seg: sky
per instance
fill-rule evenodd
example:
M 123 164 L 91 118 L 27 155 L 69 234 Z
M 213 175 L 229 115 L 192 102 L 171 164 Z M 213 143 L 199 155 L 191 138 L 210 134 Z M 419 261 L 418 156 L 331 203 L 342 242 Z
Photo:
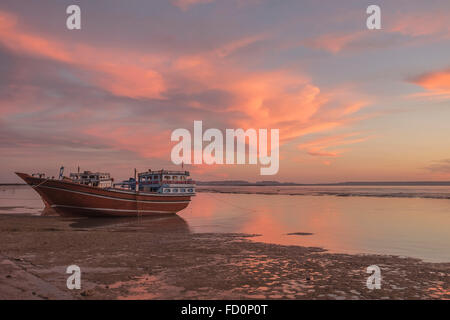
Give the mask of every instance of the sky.
M 207 0 L 125 1 L 113 0 L 79 1 L 47 1 L 1 0 L 0 5 L 0 182 L 20 182 L 13 172 L 44 172 L 55 176 L 62 165 L 67 173 L 76 169 L 109 172 L 119 180 L 131 177 L 135 169 L 180 169 L 171 162 L 171 133 L 178 128 L 193 130 L 193 120 L 202 120 L 204 128 L 280 129 L 280 161 L 278 174 L 271 176 L 260 176 L 260 165 L 185 165 L 195 180 L 275 180 L 288 182 L 311 183 L 350 181 L 385 181 L 450 180 L 450 1 L 394 0 L 377 2 L 381 9 L 381 30 L 368 30 L 366 8 L 375 2 L 360 0 Z M 68 30 L 66 8 L 73 3 L 81 7 L 81 30 Z

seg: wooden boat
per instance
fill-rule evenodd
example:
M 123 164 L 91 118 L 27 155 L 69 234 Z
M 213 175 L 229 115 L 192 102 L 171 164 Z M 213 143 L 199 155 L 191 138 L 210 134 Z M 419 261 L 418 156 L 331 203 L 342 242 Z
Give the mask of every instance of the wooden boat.
M 151 171 L 139 175 L 139 180 L 127 185 L 129 189 L 123 189 L 112 187 L 98 187 L 99 183 L 81 179 L 73 180 L 60 175 L 60 179 L 48 178 L 41 174 L 35 176 L 24 173 L 16 172 L 16 174 L 35 190 L 40 195 L 46 206 L 50 207 L 56 211 L 59 215 L 66 216 L 80 215 L 85 216 L 142 216 L 175 214 L 189 205 L 191 197 L 195 195 L 195 185 L 193 181 L 185 178 L 190 174 L 185 171 L 169 171 L 165 170 Z M 147 180 L 148 176 L 153 177 L 159 177 L 159 179 Z M 87 172 L 90 177 L 98 175 Z M 100 174 L 103 178 L 106 174 Z M 169 177 L 170 181 L 165 178 Z

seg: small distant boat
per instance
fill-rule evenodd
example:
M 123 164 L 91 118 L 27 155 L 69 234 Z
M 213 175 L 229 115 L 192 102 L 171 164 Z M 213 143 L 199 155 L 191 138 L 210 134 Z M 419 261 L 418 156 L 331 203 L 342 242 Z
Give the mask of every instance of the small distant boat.
M 92 172 L 88 171 L 71 173 L 69 178 L 63 176 L 63 167 L 61 169 L 59 178 L 46 178 L 43 173 L 29 175 L 25 173 L 16 172 L 16 174 L 35 190 L 40 195 L 46 206 L 52 208 L 61 216 L 71 216 L 78 215 L 91 217 L 100 216 L 120 217 L 125 216 L 144 216 L 174 214 L 187 207 L 195 193 L 195 182 L 189 178 L 189 171 L 174 171 L 164 170 L 154 171 L 150 170 L 139 174 L 137 180 L 135 170 L 135 177 L 123 182 L 114 184 L 112 179 L 108 173 Z

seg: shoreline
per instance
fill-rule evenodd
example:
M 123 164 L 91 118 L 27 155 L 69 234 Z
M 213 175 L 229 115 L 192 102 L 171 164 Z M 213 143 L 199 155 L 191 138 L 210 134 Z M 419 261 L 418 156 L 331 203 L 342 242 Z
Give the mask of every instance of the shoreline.
M 287 192 L 287 190 L 280 191 L 282 190 L 254 191 L 256 190 L 244 190 L 245 186 L 238 187 L 232 186 L 220 186 L 214 187 L 198 186 L 196 191 L 200 193 L 238 194 L 265 195 L 274 196 L 272 195 L 288 196 L 311 196 L 318 197 L 323 196 L 346 197 L 358 197 L 381 198 L 393 198 L 416 199 L 450 200 L 450 194 L 416 193 L 408 193 L 404 192 L 392 193 L 379 193 L 359 192 L 355 192 L 352 190 L 346 191 L 342 190 L 336 191 L 322 191 L 318 190 L 313 193 L 311 190 L 305 191 L 298 190 L 297 192 Z M 262 186 L 253 186 L 253 188 L 265 188 Z M 272 188 L 275 186 L 266 186 Z
M 0 299 L 7 299 L 450 299 L 450 263 L 424 262 L 418 259 L 374 254 L 357 255 L 330 253 L 321 248 L 270 244 L 249 240 L 254 235 L 211 233 L 192 233 L 184 220 L 178 216 L 161 218 L 131 219 L 103 219 L 65 218 L 49 216 L 0 215 Z M 68 290 L 66 286 L 67 275 L 64 268 L 73 264 L 80 266 L 82 274 L 82 290 Z M 374 264 L 381 268 L 382 285 L 380 290 L 369 290 L 366 286 L 367 277 L 366 268 Z

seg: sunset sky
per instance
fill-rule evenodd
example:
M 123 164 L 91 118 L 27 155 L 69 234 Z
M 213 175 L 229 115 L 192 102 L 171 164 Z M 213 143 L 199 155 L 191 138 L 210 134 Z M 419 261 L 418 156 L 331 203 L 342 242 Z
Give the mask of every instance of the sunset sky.
M 131 176 L 135 167 L 140 171 L 149 169 L 178 168 L 170 162 L 171 132 L 179 127 L 193 131 L 193 120 L 202 120 L 204 128 L 280 129 L 280 170 L 276 176 L 260 176 L 259 165 L 210 165 L 186 166 L 196 180 L 273 180 L 311 183 L 344 181 L 429 180 L 450 180 L 450 1 L 397 0 L 381 1 L 343 0 L 249 0 L 47 1 L 1 0 L 0 6 L 0 182 L 19 182 L 13 171 L 57 173 L 61 165 L 74 172 L 78 165 L 85 170 L 110 172 L 117 180 Z M 77 3 L 81 8 L 82 30 L 66 29 L 66 7 Z M 369 4 L 379 4 L 382 15 L 382 30 L 368 30 L 366 9 Z

